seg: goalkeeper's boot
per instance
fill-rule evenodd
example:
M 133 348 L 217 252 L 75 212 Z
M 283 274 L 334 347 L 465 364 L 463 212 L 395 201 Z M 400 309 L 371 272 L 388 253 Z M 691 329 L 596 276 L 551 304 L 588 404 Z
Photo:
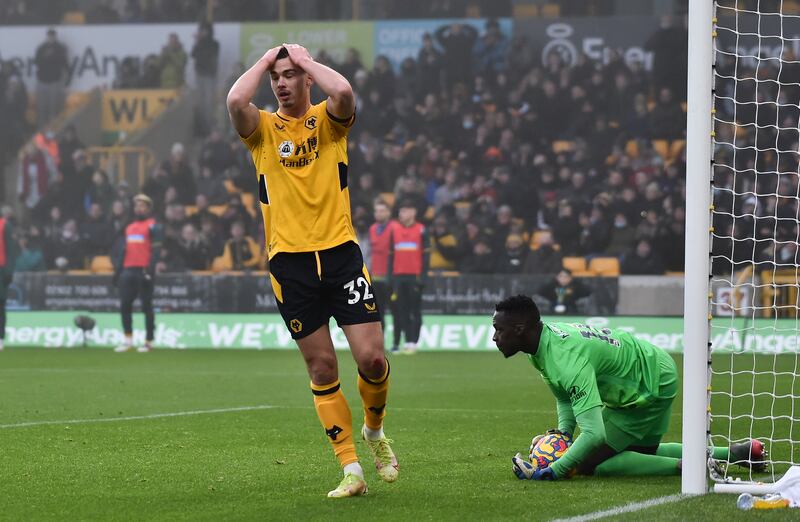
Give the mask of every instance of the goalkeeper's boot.
M 393 482 L 397 480 L 399 472 L 399 465 L 396 457 L 390 445 L 394 441 L 385 437 L 385 436 L 378 440 L 369 440 L 366 435 L 365 426 L 362 426 L 362 436 L 374 458 L 376 469 L 380 478 L 386 482 Z
M 365 495 L 368 490 L 367 485 L 364 479 L 354 473 L 347 473 L 342 480 L 337 488 L 327 493 L 327 498 L 341 498 Z
M 752 439 L 741 443 L 731 445 L 729 449 L 729 462 L 751 470 L 757 472 L 764 472 L 767 468 L 766 459 L 768 455 L 762 442 L 757 439 Z
M 128 352 L 135 351 L 135 347 L 131 344 L 126 343 L 118 346 L 113 349 L 117 353 L 123 353 Z
M 152 351 L 152 341 L 146 341 L 143 345 L 137 348 L 137 352 L 140 353 L 148 353 Z

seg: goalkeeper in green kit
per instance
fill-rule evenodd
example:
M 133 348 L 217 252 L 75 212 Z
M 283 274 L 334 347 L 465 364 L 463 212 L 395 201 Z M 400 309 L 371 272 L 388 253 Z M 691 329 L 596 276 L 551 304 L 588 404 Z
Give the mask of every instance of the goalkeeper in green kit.
M 558 428 L 547 433 L 560 432 L 570 442 L 577 426 L 581 432 L 563 456 L 548 467 L 538 469 L 519 454 L 512 458 L 514 472 L 520 479 L 551 480 L 567 478 L 574 474 L 602 476 L 679 475 L 681 470 L 681 443 L 661 443 L 662 437 L 668 430 L 673 401 L 679 389 L 677 365 L 666 352 L 626 332 L 569 323 L 543 323 L 535 303 L 527 296 L 512 296 L 498 303 L 493 318 L 495 344 L 506 358 L 521 352 L 526 354 L 556 398 Z M 709 448 L 710 464 L 723 460 L 761 471 L 765 468 L 766 453 L 760 440 L 750 440 L 727 448 Z

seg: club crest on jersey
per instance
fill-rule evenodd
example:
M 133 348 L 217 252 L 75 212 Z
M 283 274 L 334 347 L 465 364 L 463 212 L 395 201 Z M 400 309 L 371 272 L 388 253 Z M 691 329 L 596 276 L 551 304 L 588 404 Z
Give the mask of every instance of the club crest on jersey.
M 305 120 L 304 125 L 307 129 L 312 130 L 316 128 L 317 124 L 317 117 L 315 116 L 311 116 Z
M 281 143 L 278 147 L 278 151 L 279 155 L 283 158 L 287 158 L 291 156 L 294 151 L 295 147 L 294 143 L 290 140 L 286 140 Z

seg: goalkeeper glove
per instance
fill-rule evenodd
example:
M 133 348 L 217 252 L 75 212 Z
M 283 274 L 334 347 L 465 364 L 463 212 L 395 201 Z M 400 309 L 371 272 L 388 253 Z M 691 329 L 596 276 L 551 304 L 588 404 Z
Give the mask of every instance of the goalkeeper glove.
M 531 478 L 533 480 L 546 480 L 551 481 L 556 480 L 556 476 L 551 467 L 547 467 L 543 468 L 539 468 L 534 471 Z
M 518 452 L 512 459 L 512 470 L 520 481 L 521 480 L 532 479 L 536 470 L 537 469 Z

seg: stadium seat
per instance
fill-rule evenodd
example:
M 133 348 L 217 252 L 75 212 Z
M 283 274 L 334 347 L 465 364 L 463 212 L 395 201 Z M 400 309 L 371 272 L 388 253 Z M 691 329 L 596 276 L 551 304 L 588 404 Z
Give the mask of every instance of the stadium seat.
M 225 271 L 229 269 L 226 265 L 225 260 L 223 256 L 218 256 L 213 259 L 211 266 L 211 272 L 220 272 Z
M 96 256 L 92 258 L 90 265 L 90 271 L 93 273 L 114 273 L 114 268 L 110 256 Z
M 552 147 L 553 153 L 558 154 L 562 152 L 571 152 L 575 147 L 575 142 L 568 140 L 557 140 L 552 142 Z
M 223 215 L 227 208 L 227 205 L 214 205 L 208 207 L 209 212 L 210 212 L 219 217 Z
M 588 270 L 596 275 L 606 277 L 616 277 L 620 275 L 620 266 L 619 259 L 615 257 L 596 257 L 590 260 Z
M 185 214 L 188 218 L 189 217 L 197 213 L 198 209 L 196 205 L 185 205 L 184 208 Z
M 545 233 L 545 231 L 536 230 L 538 231 L 534 231 L 529 244 L 531 250 L 537 250 L 540 246 L 541 238 Z
M 513 18 L 530 18 L 539 16 L 539 6 L 535 4 L 526 4 L 514 3 L 512 14 Z
M 241 197 L 242 203 L 245 208 L 252 217 L 256 217 L 255 199 L 255 195 L 251 193 L 246 192 L 242 192 Z
M 560 5 L 556 3 L 549 3 L 542 5 L 540 13 L 544 17 L 556 18 L 560 16 Z
M 670 144 L 668 159 L 669 163 L 676 161 L 680 158 L 682 154 L 686 144 L 686 140 L 673 140 Z
M 587 272 L 586 259 L 582 257 L 573 256 L 563 257 L 562 267 L 569 270 L 575 275 L 576 272 L 584 273 Z
M 226 189 L 229 194 L 236 194 L 240 192 L 241 192 L 239 188 L 235 186 L 235 185 L 232 180 L 226 178 L 223 182 Z
M 639 157 L 639 146 L 637 140 L 630 140 L 626 142 L 625 152 L 628 156 L 635 157 Z
M 395 194 L 392 192 L 382 192 L 384 193 L 380 193 L 379 198 L 385 202 L 388 206 L 393 208 L 394 207 L 395 199 Z
M 84 13 L 80 11 L 66 11 L 62 17 L 62 23 L 65 24 L 77 25 L 81 25 L 86 23 L 86 18 Z
M 669 157 L 669 140 L 658 139 L 651 141 L 652 146 L 656 153 L 666 162 Z

